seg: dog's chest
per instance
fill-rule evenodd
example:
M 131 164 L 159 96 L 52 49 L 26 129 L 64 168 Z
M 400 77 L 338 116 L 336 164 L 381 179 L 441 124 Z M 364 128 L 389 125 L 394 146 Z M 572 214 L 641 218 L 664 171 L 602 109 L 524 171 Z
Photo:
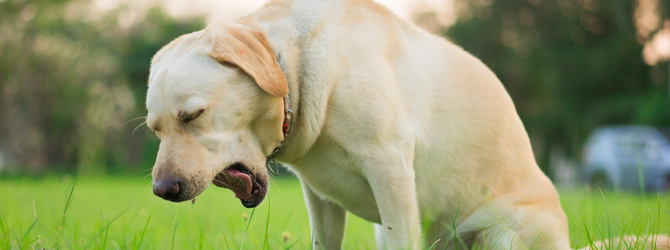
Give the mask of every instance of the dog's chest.
M 316 194 L 325 200 L 332 202 L 339 205 L 350 212 L 366 220 L 373 222 L 381 223 L 381 221 L 374 195 L 370 186 L 366 179 L 360 173 L 359 166 L 340 148 L 335 145 L 324 143 L 317 143 L 303 158 L 295 163 L 295 169 L 302 181 L 306 183 Z

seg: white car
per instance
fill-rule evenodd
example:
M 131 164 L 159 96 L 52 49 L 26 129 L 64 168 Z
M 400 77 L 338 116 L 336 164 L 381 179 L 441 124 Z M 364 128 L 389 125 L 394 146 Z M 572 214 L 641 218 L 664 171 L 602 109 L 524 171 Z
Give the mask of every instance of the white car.
M 599 128 L 593 132 L 584 147 L 583 152 L 583 163 L 585 174 L 585 181 L 590 184 L 592 188 L 616 188 L 634 190 L 670 191 L 670 129 L 645 126 L 611 126 Z

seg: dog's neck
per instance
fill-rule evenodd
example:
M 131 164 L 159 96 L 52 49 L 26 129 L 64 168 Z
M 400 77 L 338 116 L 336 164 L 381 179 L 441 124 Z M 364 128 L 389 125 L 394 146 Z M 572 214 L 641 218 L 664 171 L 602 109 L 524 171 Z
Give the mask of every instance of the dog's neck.
M 267 34 L 269 42 L 275 52 L 278 63 L 283 73 L 286 78 L 289 89 L 289 94 L 286 96 L 284 101 L 285 109 L 293 111 L 291 119 L 291 135 L 287 135 L 283 143 L 283 153 L 277 156 L 277 158 L 285 162 L 288 157 L 290 159 L 293 154 L 291 149 L 296 147 L 291 146 L 297 142 L 294 137 L 298 137 L 299 131 L 295 129 L 300 120 L 302 110 L 300 107 L 300 86 L 297 73 L 298 72 L 297 67 L 299 61 L 298 57 L 299 53 L 290 53 L 298 48 L 292 48 L 294 43 L 286 40 L 280 40 L 280 36 L 272 36 L 271 34 Z
M 276 158 L 280 162 L 292 163 L 298 160 L 307 153 L 320 135 L 324 121 L 328 101 L 333 81 L 323 81 L 328 77 L 308 69 L 313 62 L 318 62 L 317 56 L 309 54 L 309 47 L 319 43 L 312 40 L 319 35 L 318 30 L 310 29 L 314 25 L 323 25 L 324 20 L 320 20 L 319 15 L 297 16 L 283 15 L 281 20 L 266 20 L 258 17 L 273 16 L 257 12 L 274 11 L 270 8 L 263 8 L 255 13 L 238 20 L 236 22 L 259 30 L 265 33 L 266 37 L 274 52 L 281 69 L 286 78 L 289 89 L 287 99 L 286 108 L 293 110 L 292 133 L 285 139 L 282 151 Z M 338 4 L 325 1 L 320 4 Z M 329 10 L 334 9 L 329 7 L 320 9 Z
M 295 143 L 297 135 L 300 129 L 294 129 L 299 126 L 301 110 L 300 105 L 300 85 L 298 79 L 298 66 L 300 61 L 299 54 L 300 49 L 296 46 L 300 38 L 298 34 L 298 30 L 290 27 L 277 27 L 273 24 L 260 22 L 257 20 L 249 18 L 244 18 L 236 22 L 265 32 L 267 38 L 275 54 L 278 63 L 283 73 L 286 78 L 289 89 L 289 93 L 285 98 L 284 103 L 286 110 L 293 110 L 293 116 L 292 118 L 293 122 L 292 135 L 285 138 L 284 144 L 284 148 L 278 158 L 284 160 L 291 157 L 293 147 L 290 145 Z

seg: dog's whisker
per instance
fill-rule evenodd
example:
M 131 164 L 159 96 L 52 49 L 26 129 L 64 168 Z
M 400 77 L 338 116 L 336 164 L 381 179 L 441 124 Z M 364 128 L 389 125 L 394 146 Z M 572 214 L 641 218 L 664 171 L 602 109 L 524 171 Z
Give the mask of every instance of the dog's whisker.
M 232 182 L 232 180 L 231 182 L 229 178 L 228 181 L 228 182 L 232 183 L 228 185 L 229 187 L 233 185 Z
M 133 130 L 133 131 L 131 135 L 131 140 L 133 137 L 133 136 L 137 129 L 143 125 L 144 125 L 148 122 L 144 122 L 140 124 Z
M 231 187 L 229 185 L 221 181 L 214 179 L 216 180 L 212 181 L 218 184 L 220 184 L 227 187 Z
M 129 120 L 125 122 L 121 125 L 119 126 L 122 127 L 132 121 L 134 121 L 140 119 L 144 119 L 148 118 L 145 116 L 141 116 L 143 117 L 137 117 Z
M 223 175 L 226 180 L 230 182 L 231 180 L 230 181 L 230 176 L 223 174 L 225 175 Z
M 246 183 L 240 178 L 242 177 L 236 176 L 235 177 L 239 182 L 244 183 Z
M 219 180 L 215 179 L 213 181 L 226 187 L 230 189 L 231 189 L 233 188 L 229 185 Z
M 218 182 L 217 183 L 221 184 L 230 189 L 232 189 L 234 188 L 230 185 L 232 184 L 228 184 L 223 182 L 219 180 L 215 180 L 217 179 L 214 180 Z

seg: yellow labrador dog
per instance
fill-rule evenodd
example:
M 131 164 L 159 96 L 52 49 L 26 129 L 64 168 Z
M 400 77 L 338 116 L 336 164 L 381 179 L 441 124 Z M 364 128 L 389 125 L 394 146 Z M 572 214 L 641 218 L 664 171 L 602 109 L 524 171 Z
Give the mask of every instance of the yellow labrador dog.
M 167 200 L 178 202 L 194 199 L 211 183 L 231 189 L 246 207 L 255 207 L 262 202 L 268 190 L 268 166 L 277 161 L 288 163 L 300 179 L 308 208 L 314 249 L 340 249 L 344 238 L 347 211 L 374 223 L 379 249 L 421 249 L 436 244 L 437 249 L 470 248 L 474 243 L 486 249 L 569 249 L 568 226 L 555 189 L 536 164 L 527 134 L 503 85 L 484 64 L 457 46 L 399 19 L 388 10 L 370 0 L 288 0 L 270 2 L 259 10 L 234 22 L 217 22 L 203 30 L 179 37 L 159 51 L 152 60 L 147 99 L 148 125 L 162 140 L 152 175 L 155 194 Z M 428 228 L 422 234 L 422 224 Z

